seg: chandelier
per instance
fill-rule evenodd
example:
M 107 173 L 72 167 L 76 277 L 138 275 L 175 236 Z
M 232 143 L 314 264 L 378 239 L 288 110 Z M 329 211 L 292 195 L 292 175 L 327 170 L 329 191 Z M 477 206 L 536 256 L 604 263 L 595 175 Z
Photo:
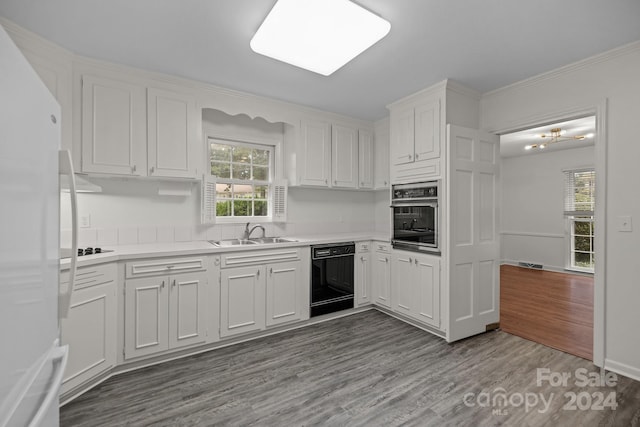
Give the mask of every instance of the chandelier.
M 544 134 L 540 135 L 541 138 L 549 140 L 538 144 L 536 143 L 525 146 L 525 150 L 538 149 L 544 149 L 549 145 L 564 141 L 573 140 L 583 140 L 588 137 L 593 136 L 590 134 L 586 135 L 566 136 L 562 136 L 563 132 L 560 128 L 553 128 L 550 130 L 550 134 Z

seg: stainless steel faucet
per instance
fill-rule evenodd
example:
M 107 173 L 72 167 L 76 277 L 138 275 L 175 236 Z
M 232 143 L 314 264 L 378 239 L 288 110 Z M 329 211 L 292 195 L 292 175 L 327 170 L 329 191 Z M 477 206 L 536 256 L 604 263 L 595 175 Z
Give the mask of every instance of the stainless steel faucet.
M 262 225 L 258 224 L 254 226 L 250 229 L 249 228 L 250 223 L 248 222 L 245 227 L 242 238 L 244 240 L 248 240 L 250 237 L 252 233 L 256 228 L 260 228 L 262 231 L 262 238 L 265 238 L 266 233 L 265 229 Z

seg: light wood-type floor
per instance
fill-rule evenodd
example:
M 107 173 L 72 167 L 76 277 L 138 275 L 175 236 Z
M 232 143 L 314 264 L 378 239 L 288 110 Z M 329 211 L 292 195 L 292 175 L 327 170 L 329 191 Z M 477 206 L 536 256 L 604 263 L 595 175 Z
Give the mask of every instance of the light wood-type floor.
M 579 275 L 536 270 L 506 265 L 501 267 L 500 284 L 501 289 L 500 306 L 500 326 L 503 331 L 591 360 L 593 351 L 593 277 Z
M 500 331 L 493 331 L 452 344 L 379 312 L 372 310 L 350 316 L 116 376 L 61 409 L 61 426 L 374 426 L 484 426 L 488 425 L 543 426 L 637 425 L 640 421 L 640 383 L 620 376 L 615 387 L 579 387 L 573 374 L 581 367 L 587 372 L 599 372 L 588 361 Z M 598 392 L 614 395 L 618 410 L 563 409 L 571 400 L 563 393 L 584 393 L 583 401 Z M 537 368 L 546 368 L 555 373 L 572 375 L 566 386 L 551 387 L 547 380 L 537 387 Z M 538 404 L 525 409 L 524 398 L 533 404 L 535 394 Z M 545 408 L 541 396 L 550 404 Z

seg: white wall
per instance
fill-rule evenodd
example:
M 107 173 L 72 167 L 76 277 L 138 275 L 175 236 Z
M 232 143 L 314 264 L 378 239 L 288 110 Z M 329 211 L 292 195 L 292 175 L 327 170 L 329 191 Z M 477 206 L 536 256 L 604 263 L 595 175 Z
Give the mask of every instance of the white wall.
M 482 100 L 482 127 L 487 130 L 511 130 L 544 116 L 550 119 L 571 111 L 602 105 L 605 99 L 608 105 L 604 119 L 606 124 L 606 154 L 607 186 L 603 189 L 606 196 L 606 228 L 595 232 L 604 232 L 606 256 L 604 276 L 604 345 L 605 366 L 640 379 L 640 342 L 637 332 L 640 328 L 640 311 L 637 306 L 640 301 L 640 263 L 638 259 L 640 244 L 640 201 L 637 174 L 640 155 L 640 139 L 638 129 L 640 114 L 640 43 L 635 43 L 600 56 L 485 95 Z M 618 232 L 616 219 L 623 214 L 635 217 L 636 227 L 633 232 Z M 596 157 L 602 157 L 597 145 Z
M 594 165 L 594 146 L 549 152 L 528 153 L 522 156 L 503 158 L 501 162 L 502 185 L 501 230 L 501 256 L 504 261 L 512 263 L 522 261 L 542 264 L 545 269 L 562 270 L 566 262 L 566 222 L 563 214 L 564 206 L 564 177 L 563 170 Z
M 200 240 L 215 240 L 240 237 L 245 223 L 200 226 L 200 205 L 199 184 L 193 184 L 191 196 L 159 196 L 157 192 L 162 183 L 131 179 L 105 178 L 91 180 L 103 187 L 103 193 L 82 193 L 78 195 L 79 216 L 90 216 L 90 227 L 80 229 L 79 246 L 110 246 L 126 244 Z M 323 233 L 372 231 L 376 229 L 376 215 L 375 210 L 377 194 L 385 192 L 346 191 L 290 187 L 288 202 L 288 221 L 284 224 L 265 224 L 268 235 L 310 235 Z M 70 246 L 70 218 L 68 195 L 63 193 L 61 200 L 61 245 Z

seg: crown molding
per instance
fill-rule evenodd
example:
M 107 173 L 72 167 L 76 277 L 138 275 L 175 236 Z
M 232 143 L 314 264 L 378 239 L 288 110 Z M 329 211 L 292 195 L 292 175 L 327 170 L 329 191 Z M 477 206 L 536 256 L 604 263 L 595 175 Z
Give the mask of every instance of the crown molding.
M 607 51 L 552 70 L 537 75 L 482 94 L 482 98 L 487 98 L 500 95 L 502 93 L 517 88 L 523 88 L 540 84 L 540 83 L 590 67 L 594 65 L 612 60 L 621 57 L 636 53 L 640 50 L 640 40 L 638 40 Z
M 23 51 L 27 51 L 57 63 L 64 63 L 68 64 L 74 57 L 73 53 L 54 43 L 36 34 L 1 16 L 0 17 L 0 23 L 8 33 L 16 45 Z

